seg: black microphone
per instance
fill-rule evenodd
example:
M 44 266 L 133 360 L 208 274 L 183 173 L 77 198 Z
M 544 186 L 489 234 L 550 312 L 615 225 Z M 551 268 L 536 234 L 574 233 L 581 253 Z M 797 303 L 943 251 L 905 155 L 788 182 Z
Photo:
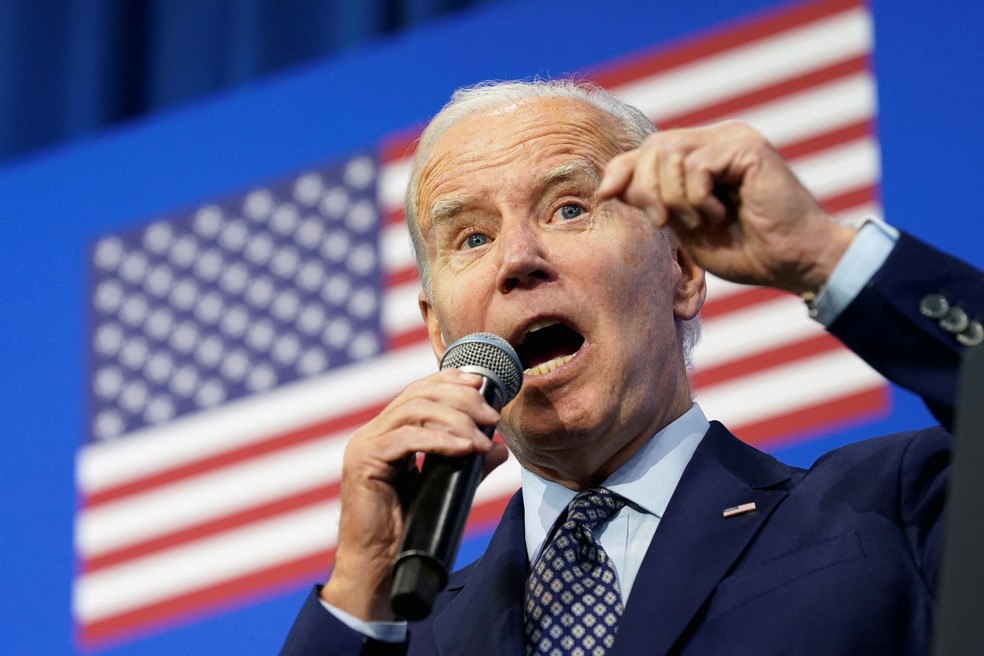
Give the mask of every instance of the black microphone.
M 454 458 L 431 454 L 425 458 L 421 473 L 419 491 L 410 508 L 403 540 L 395 562 L 391 606 L 400 617 L 413 621 L 425 618 L 430 612 L 436 597 L 446 584 L 475 493 L 482 476 L 484 456 L 477 454 Z M 506 341 L 496 335 L 488 333 L 474 333 L 450 344 L 441 360 L 441 369 L 452 368 L 481 375 L 483 380 L 479 390 L 486 402 L 498 411 L 518 394 L 522 381 L 523 372 L 518 356 Z M 482 432 L 491 439 L 496 427 L 481 427 Z

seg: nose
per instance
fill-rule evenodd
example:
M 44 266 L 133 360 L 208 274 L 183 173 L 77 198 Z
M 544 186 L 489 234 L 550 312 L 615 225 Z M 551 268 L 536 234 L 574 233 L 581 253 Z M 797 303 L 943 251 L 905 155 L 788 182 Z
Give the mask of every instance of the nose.
M 549 260 L 544 246 L 543 235 L 533 226 L 524 222 L 507 222 L 503 226 L 497 240 L 501 255 L 501 261 L 496 278 L 496 285 L 499 293 L 508 293 L 518 289 L 527 289 L 554 278 L 556 273 Z

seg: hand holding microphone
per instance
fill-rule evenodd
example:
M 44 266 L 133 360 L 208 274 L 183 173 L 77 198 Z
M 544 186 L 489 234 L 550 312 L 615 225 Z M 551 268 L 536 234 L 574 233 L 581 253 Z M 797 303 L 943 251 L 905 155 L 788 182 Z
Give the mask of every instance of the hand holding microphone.
M 402 544 L 394 566 L 392 601 L 393 610 L 401 617 L 411 620 L 423 619 L 429 614 L 435 598 L 445 585 L 464 529 L 476 488 L 481 481 L 484 456 L 478 452 L 462 457 L 450 457 L 433 454 L 427 456 L 421 474 L 420 489 L 410 511 Z M 448 346 L 441 362 L 441 369 L 453 368 L 483 376 L 479 392 L 488 404 L 497 411 L 517 395 L 522 383 L 522 367 L 517 355 L 505 340 L 490 333 L 474 333 Z M 491 439 L 495 426 L 485 426 L 480 430 Z
M 522 373 L 517 364 L 511 375 L 503 372 L 503 361 L 519 362 L 505 341 L 492 334 L 481 338 L 476 345 L 463 347 L 478 335 L 464 338 L 446 349 L 441 371 L 408 385 L 392 402 L 353 435 L 347 446 L 343 464 L 338 542 L 332 575 L 321 591 L 321 598 L 333 606 L 363 620 L 389 620 L 395 616 L 390 597 L 394 579 L 394 563 L 411 519 L 421 527 L 428 512 L 407 509 L 415 497 L 423 495 L 424 488 L 441 489 L 440 475 L 418 472 L 416 465 L 416 453 L 428 454 L 423 470 L 446 470 L 436 465 L 440 458 L 453 461 L 477 455 L 477 470 L 480 479 L 484 460 L 487 469 L 505 460 L 505 447 L 489 439 L 500 417 L 496 407 L 504 405 L 519 389 Z M 487 350 L 498 355 L 495 362 L 473 361 Z M 463 502 L 462 518 L 466 518 L 473 494 L 473 487 Z M 461 532 L 450 540 L 449 566 Z M 432 533 L 433 526 L 422 533 L 430 534 L 447 548 L 448 540 Z M 469 373 L 470 365 L 477 368 L 479 373 Z M 481 346 L 497 341 L 499 346 Z M 493 391 L 499 385 L 506 393 Z

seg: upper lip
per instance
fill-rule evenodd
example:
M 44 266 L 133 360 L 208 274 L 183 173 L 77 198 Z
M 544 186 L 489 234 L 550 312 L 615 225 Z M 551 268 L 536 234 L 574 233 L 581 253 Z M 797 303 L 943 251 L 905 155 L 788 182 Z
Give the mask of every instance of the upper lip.
M 532 331 L 552 325 L 559 324 L 563 324 L 575 331 L 583 335 L 576 325 L 571 321 L 564 317 L 557 315 L 538 315 L 528 319 L 517 326 L 509 335 L 507 340 L 514 348 L 523 343 L 526 336 Z

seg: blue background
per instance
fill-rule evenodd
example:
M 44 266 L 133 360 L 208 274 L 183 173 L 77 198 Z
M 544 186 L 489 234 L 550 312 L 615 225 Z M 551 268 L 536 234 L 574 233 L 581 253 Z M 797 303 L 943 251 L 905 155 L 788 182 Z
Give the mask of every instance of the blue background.
M 672 4 L 641 0 L 545 0 L 492 6 L 376 43 L 372 47 L 302 66 L 243 90 L 224 94 L 102 134 L 67 148 L 8 164 L 0 173 L 0 495 L 3 510 L 0 531 L 0 651 L 6 654 L 75 654 L 71 613 L 71 583 L 73 571 L 74 457 L 83 437 L 85 376 L 85 254 L 98 235 L 143 223 L 159 212 L 177 209 L 289 173 L 425 121 L 443 104 L 454 87 L 483 79 L 583 72 L 633 51 L 778 4 L 767 0 L 694 0 Z M 883 200 L 886 220 L 981 266 L 984 227 L 976 214 L 980 199 L 984 138 L 981 128 L 984 7 L 977 0 L 925 1 L 876 0 L 871 4 L 876 32 L 875 63 L 880 108 L 877 128 L 883 156 Z M 233 611 L 106 650 L 110 654 L 275 654 L 307 590 L 291 590 L 272 600 L 231 600 Z M 895 391 L 893 417 L 781 451 L 781 455 L 800 465 L 842 441 L 930 422 L 911 395 Z M 474 553 L 475 544 L 465 544 L 463 558 Z

